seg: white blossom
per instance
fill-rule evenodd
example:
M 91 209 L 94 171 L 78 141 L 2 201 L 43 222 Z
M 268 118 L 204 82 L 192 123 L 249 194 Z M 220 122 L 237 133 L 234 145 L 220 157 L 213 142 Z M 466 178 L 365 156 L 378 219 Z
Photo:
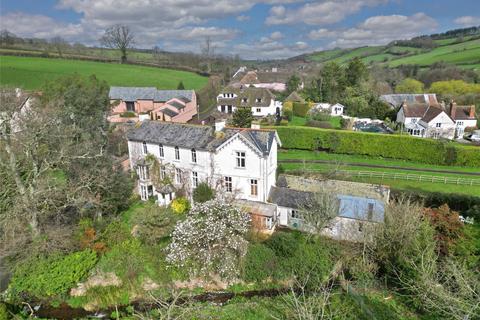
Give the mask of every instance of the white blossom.
M 195 205 L 185 220 L 177 224 L 172 234 L 172 241 L 168 247 L 167 261 L 171 264 L 181 268 L 187 268 L 191 275 L 206 277 L 217 274 L 224 279 L 234 279 L 238 274 L 240 261 L 246 253 L 247 243 L 245 236 L 249 229 L 250 216 L 237 207 L 223 199 L 216 199 Z

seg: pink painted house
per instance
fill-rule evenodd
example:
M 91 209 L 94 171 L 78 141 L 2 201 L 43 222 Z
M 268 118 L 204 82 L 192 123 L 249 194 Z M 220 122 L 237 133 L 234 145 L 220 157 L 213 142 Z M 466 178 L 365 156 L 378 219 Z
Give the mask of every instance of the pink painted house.
M 185 123 L 191 120 L 197 113 L 197 104 L 196 95 L 194 90 L 159 90 L 154 87 L 111 87 L 109 93 L 110 101 L 114 106 L 109 121 L 114 122 L 138 121 L 147 118 L 152 120 L 167 121 Z

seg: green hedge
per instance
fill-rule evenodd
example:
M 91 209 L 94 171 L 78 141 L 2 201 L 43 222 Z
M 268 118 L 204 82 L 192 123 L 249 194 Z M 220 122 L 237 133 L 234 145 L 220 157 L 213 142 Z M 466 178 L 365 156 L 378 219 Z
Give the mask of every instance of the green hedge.
M 307 114 L 310 108 L 308 104 L 306 103 L 300 103 L 296 102 L 294 103 L 293 104 L 293 114 L 296 116 L 302 117 L 306 117 Z
M 480 167 L 480 148 L 472 146 L 463 146 L 451 143 L 448 143 L 437 140 L 417 138 L 406 135 L 394 135 L 323 129 L 307 127 L 275 127 L 282 143 L 282 147 L 288 149 L 322 150 L 334 153 L 347 154 L 355 154 L 407 160 L 429 164 L 442 165 L 452 165 L 476 167 Z

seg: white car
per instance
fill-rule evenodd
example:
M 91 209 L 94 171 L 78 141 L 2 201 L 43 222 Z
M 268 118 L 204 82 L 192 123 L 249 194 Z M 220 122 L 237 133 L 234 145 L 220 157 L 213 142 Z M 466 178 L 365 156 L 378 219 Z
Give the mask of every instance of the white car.
M 465 138 L 474 142 L 480 142 L 480 130 L 476 130 L 474 131 L 470 134 L 468 134 Z

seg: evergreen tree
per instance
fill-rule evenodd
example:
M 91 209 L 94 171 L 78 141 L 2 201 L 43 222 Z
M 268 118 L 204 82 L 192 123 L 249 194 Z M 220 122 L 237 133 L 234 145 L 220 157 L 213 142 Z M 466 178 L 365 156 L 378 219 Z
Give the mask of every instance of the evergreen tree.
M 183 81 L 180 81 L 177 87 L 177 90 L 185 90 L 185 85 L 184 87 Z
M 232 125 L 235 127 L 244 128 L 248 128 L 250 127 L 253 120 L 253 116 L 251 111 L 250 108 L 246 107 L 239 107 L 241 108 L 236 108 L 235 112 L 233 114 L 232 121 Z

